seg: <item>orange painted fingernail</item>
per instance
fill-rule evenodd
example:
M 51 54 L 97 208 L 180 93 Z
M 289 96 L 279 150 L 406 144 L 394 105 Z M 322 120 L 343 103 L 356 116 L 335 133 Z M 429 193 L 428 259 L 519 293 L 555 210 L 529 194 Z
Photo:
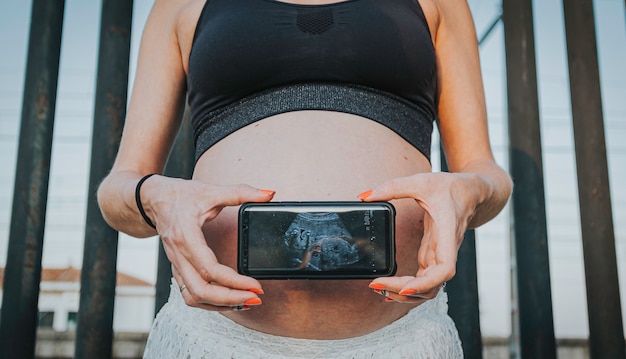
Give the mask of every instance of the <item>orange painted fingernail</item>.
M 252 289 L 248 289 L 247 291 L 257 294 L 264 294 L 264 291 L 262 289 L 256 288 L 250 288 Z
M 385 300 L 385 302 L 395 302 L 395 300 L 389 297 L 387 297 L 383 300 Z
M 377 283 L 370 283 L 369 286 L 369 288 L 381 290 L 384 290 L 386 288 L 385 285 L 384 285 Z
M 407 289 L 399 292 L 400 295 L 413 295 L 417 293 L 417 291 L 413 289 Z
M 259 298 L 252 298 L 244 302 L 245 305 L 258 305 L 262 304 L 262 300 Z
M 271 190 L 260 190 L 260 192 L 266 195 L 274 195 L 275 193 L 275 191 Z
M 369 190 L 367 191 L 362 193 L 358 195 L 358 198 L 362 200 L 364 200 L 370 196 L 373 192 L 373 190 Z

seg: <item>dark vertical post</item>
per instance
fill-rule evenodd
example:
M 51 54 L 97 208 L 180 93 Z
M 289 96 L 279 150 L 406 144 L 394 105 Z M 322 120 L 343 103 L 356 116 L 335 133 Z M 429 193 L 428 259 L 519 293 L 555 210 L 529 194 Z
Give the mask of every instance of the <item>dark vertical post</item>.
M 455 277 L 446 285 L 449 296 L 449 314 L 455 323 L 463 346 L 464 358 L 482 358 L 482 338 L 480 324 L 476 258 L 475 235 L 475 230 L 467 230 L 464 236 L 464 240 L 459 250 L 457 262 L 457 271 Z
M 81 289 L 75 352 L 75 358 L 112 358 L 114 298 L 115 294 L 118 233 L 107 225 L 100 212 L 95 195 L 98 185 L 111 168 L 119 146 L 126 110 L 133 1 L 127 0 L 104 0 L 102 4 L 99 55 L 94 115 L 93 134 L 84 251 L 81 279 Z
M 476 257 L 475 234 L 475 230 L 467 230 L 464 235 L 464 239 L 458 253 L 456 273 L 455 277 L 447 283 L 446 288 L 448 295 L 449 308 L 448 312 L 450 316 L 454 321 L 461 340 L 465 358 L 482 358 L 482 338 L 480 325 L 479 304 Z M 447 161 L 444 154 L 443 148 L 441 148 L 441 171 L 448 171 Z
M 34 0 L 32 6 L 31 21 L 18 153 L 8 251 L 4 278 L 2 307 L 0 323 L 0 358 L 34 358 L 38 313 L 38 303 L 41 274 L 41 266 L 54 121 L 64 9 L 64 0 Z
M 156 317 L 163 305 L 168 301 L 170 289 L 170 283 L 172 276 L 171 264 L 164 249 L 163 243 L 159 239 L 158 250 L 157 277 L 155 288 L 155 295 L 154 316 Z
M 556 353 L 551 294 L 544 187 L 535 54 L 532 4 L 532 0 L 503 0 L 503 13 L 507 76 L 508 120 L 510 147 L 510 171 L 515 184 L 512 199 L 514 219 L 514 232 L 517 272 L 520 347 L 523 358 L 556 358 Z
M 192 131 L 189 116 L 189 111 L 187 110 L 184 115 L 182 125 L 167 162 L 164 175 L 188 179 L 192 177 L 195 158 Z M 159 247 L 156 288 L 155 303 L 155 316 L 167 301 L 169 295 L 171 276 L 172 278 L 171 264 L 167 257 L 163 247 L 162 242 L 160 242 Z
M 620 298 L 608 171 L 598 64 L 593 4 L 591 0 L 563 0 L 568 59 L 578 184 L 586 282 L 590 340 L 590 353 L 592 358 L 626 358 Z

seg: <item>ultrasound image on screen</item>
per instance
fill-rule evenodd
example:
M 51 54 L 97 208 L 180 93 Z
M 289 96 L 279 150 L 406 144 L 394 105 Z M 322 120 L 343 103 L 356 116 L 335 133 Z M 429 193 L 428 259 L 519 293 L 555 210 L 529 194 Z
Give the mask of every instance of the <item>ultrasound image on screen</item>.
M 272 211 L 261 211 L 250 213 L 248 223 L 248 267 L 251 271 L 258 270 L 288 270 L 313 272 L 340 271 L 364 271 L 374 273 L 388 269 L 388 260 L 386 253 L 386 245 L 388 225 L 388 214 L 370 209 L 354 210 L 343 212 L 313 212 L 297 213 L 286 211 L 276 211 L 275 207 Z

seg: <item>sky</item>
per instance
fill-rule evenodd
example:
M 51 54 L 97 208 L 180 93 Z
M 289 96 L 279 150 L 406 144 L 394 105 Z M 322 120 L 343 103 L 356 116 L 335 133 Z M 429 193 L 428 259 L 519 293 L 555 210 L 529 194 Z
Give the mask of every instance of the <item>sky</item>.
M 570 107 L 564 28 L 561 2 L 557 0 L 534 1 L 535 34 L 544 172 L 554 318 L 557 337 L 584 337 L 588 336 L 585 285 Z M 90 145 L 100 20 L 100 1 L 66 0 L 60 66 L 43 258 L 44 267 L 82 266 L 82 259 L 89 169 Z M 594 0 L 594 7 L 597 29 L 597 37 L 617 255 L 622 297 L 622 312 L 626 312 L 626 187 L 623 179 L 626 175 L 626 72 L 626 45 L 625 4 L 623 0 Z M 0 172 L 0 267 L 6 263 L 7 249 L 14 181 L 30 18 L 30 1 L 18 1 L 0 13 L 0 48 L 4 49 L 0 62 L 0 164 L 4 170 Z M 511 333 L 510 242 L 511 211 L 508 206 L 497 218 L 477 230 L 477 260 L 482 333 L 487 336 L 507 336 Z M 507 148 L 505 63 L 502 27 L 500 23 L 481 46 L 480 51 L 493 150 L 499 164 L 507 168 Z M 138 239 L 120 235 L 117 269 L 154 283 L 156 275 L 157 238 Z M 469 0 L 478 35 L 482 35 L 501 10 L 500 0 Z M 151 5 L 152 0 L 134 0 L 130 69 L 131 87 L 141 30 Z

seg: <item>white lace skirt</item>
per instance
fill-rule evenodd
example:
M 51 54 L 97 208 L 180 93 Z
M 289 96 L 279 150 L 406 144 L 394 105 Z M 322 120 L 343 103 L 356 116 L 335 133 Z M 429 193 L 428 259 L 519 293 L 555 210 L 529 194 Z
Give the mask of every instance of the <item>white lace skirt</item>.
M 270 335 L 246 328 L 217 313 L 187 306 L 181 296 L 177 286 L 173 283 L 168 303 L 164 305 L 154 321 L 143 358 L 182 358 L 187 359 L 204 358 L 259 359 L 326 358 L 330 359 L 349 358 L 424 358 L 435 359 L 462 358 L 462 349 L 454 323 L 447 314 L 447 294 L 442 290 L 437 297 L 413 309 L 403 317 L 385 327 L 365 335 L 348 339 L 332 340 L 310 340 Z

